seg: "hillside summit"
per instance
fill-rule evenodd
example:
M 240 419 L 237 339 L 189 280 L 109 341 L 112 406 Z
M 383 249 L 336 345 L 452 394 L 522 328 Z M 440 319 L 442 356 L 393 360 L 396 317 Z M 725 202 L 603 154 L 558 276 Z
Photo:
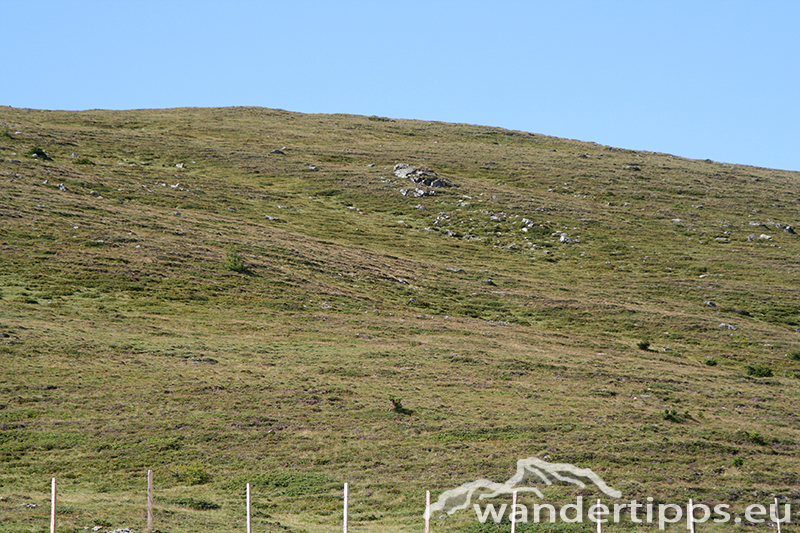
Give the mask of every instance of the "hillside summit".
M 0 456 L 0 523 L 4 531 L 26 531 L 47 525 L 49 478 L 60 478 L 64 528 L 143 528 L 144 472 L 155 470 L 159 530 L 239 531 L 245 482 L 254 484 L 259 531 L 328 531 L 340 522 L 341 483 L 351 483 L 353 527 L 405 532 L 418 529 L 426 489 L 435 495 L 477 478 L 508 479 L 520 458 L 538 457 L 591 469 L 630 499 L 683 502 L 770 503 L 775 495 L 800 507 L 798 394 L 800 390 L 799 174 L 630 150 L 491 127 L 344 115 L 307 115 L 272 109 L 242 108 L 62 112 L 0 107 Z M 437 531 L 483 531 L 467 511 L 437 521 Z M 590 489 L 556 485 L 542 490 L 549 499 L 566 502 Z M 702 531 L 749 531 L 746 525 L 707 524 Z

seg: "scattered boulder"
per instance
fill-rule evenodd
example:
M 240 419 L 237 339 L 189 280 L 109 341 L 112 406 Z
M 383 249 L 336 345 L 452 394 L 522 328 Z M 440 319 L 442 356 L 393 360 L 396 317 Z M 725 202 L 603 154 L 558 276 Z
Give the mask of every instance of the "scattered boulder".
M 413 197 L 417 197 L 434 196 L 436 193 L 432 190 L 424 190 L 417 188 L 412 189 L 400 189 L 400 193 L 404 196 Z
M 757 239 L 757 235 L 753 233 L 754 234 L 749 234 L 747 237 L 747 241 L 751 242 Z
M 730 330 L 735 330 L 739 329 L 735 326 L 727 323 L 721 323 L 719 327 L 722 328 L 726 328 Z
M 65 192 L 69 192 L 69 190 L 63 183 L 59 183 L 57 186 L 60 191 Z
M 770 241 L 774 239 L 769 235 L 763 234 L 762 234 L 758 237 L 758 240 L 768 240 Z
M 791 225 L 786 225 L 783 230 L 785 233 L 792 234 L 796 234 L 795 230 L 794 229 Z
M 271 154 L 284 155 L 285 155 L 285 152 L 279 149 L 275 149 L 270 152 Z
M 559 242 L 567 244 L 571 244 L 575 243 L 580 242 L 579 236 L 574 238 L 569 236 L 563 231 L 557 230 L 550 235 L 559 237 Z

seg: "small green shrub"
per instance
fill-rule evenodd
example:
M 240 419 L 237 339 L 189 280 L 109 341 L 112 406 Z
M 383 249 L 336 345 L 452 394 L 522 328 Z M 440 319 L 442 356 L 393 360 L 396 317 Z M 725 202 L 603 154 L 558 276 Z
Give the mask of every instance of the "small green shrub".
M 683 413 L 679 413 L 676 409 L 671 407 L 667 407 L 662 414 L 662 418 L 667 421 L 678 423 L 682 423 L 688 420 L 693 420 L 692 416 L 689 414 L 688 410 Z
M 14 138 L 7 127 L 3 127 L 0 131 L 0 139 L 2 139 L 13 140 Z
M 747 365 L 746 368 L 747 375 L 755 377 L 770 377 L 774 375 L 771 368 L 765 365 L 755 364 L 757 365 Z
M 715 366 L 718 364 L 715 358 L 708 358 L 707 360 L 706 358 L 705 364 L 708 366 Z
M 744 463 L 744 459 L 741 457 L 735 457 L 733 461 L 733 466 L 738 468 L 742 467 Z
M 794 350 L 794 351 L 788 353 L 790 359 L 796 361 L 800 361 L 800 350 Z
M 647 340 L 642 340 L 637 343 L 637 345 L 639 349 L 644 351 L 648 351 L 651 343 Z
M 196 510 L 205 510 L 220 509 L 220 505 L 209 501 L 197 499 L 190 497 L 184 497 L 168 500 L 166 501 L 168 503 Z
M 36 157 L 40 159 L 48 161 L 52 161 L 52 159 L 44 150 L 44 149 L 39 146 L 35 146 L 29 150 L 26 154 L 32 157 Z
M 734 434 L 734 442 L 747 442 L 761 446 L 765 446 L 769 444 L 769 440 L 757 432 L 751 432 L 744 430 L 737 430 Z
M 302 472 L 290 471 L 277 471 L 266 473 L 252 473 L 240 478 L 233 477 L 222 484 L 232 490 L 240 490 L 244 483 L 250 483 L 259 489 L 284 496 L 306 496 L 316 494 L 324 494 L 335 488 L 341 488 L 341 482 L 325 473 Z
M 245 265 L 242 256 L 232 248 L 227 252 L 224 268 L 228 270 L 244 274 L 250 273 L 249 268 Z
M 202 465 L 195 463 L 196 464 L 178 467 L 172 475 L 180 481 L 188 485 L 198 485 L 207 483 L 211 481 L 212 477 L 208 472 L 206 472 Z
M 400 398 L 390 398 L 390 402 L 392 403 L 392 410 L 397 413 L 405 415 L 409 415 L 413 413 L 413 411 L 404 407 Z
M 95 165 L 95 163 L 89 159 L 84 157 L 78 159 L 73 162 L 73 164 L 80 165 Z

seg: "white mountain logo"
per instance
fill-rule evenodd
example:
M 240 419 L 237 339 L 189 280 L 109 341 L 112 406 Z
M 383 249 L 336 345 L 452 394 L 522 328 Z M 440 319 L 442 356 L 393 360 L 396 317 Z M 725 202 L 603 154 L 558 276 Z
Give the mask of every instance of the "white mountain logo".
M 445 512 L 450 515 L 459 510 L 468 508 L 475 497 L 480 500 L 492 498 L 505 494 L 511 494 L 515 491 L 520 492 L 533 492 L 540 498 L 544 497 L 542 493 L 533 483 L 543 483 L 548 486 L 556 482 L 564 482 L 574 484 L 582 488 L 586 486 L 585 480 L 589 481 L 595 485 L 606 495 L 615 498 L 620 498 L 623 494 L 618 490 L 611 488 L 596 474 L 590 469 L 577 467 L 573 465 L 564 463 L 552 463 L 534 457 L 518 460 L 515 475 L 502 484 L 485 479 L 478 479 L 442 493 L 436 502 L 430 506 L 430 513 L 439 512 Z

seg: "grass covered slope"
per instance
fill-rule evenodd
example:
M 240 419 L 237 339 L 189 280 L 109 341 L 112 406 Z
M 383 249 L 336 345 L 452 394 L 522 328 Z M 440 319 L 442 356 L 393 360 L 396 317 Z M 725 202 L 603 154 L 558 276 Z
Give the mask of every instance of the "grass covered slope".
M 651 496 L 663 502 L 766 503 L 777 493 L 800 507 L 798 396 L 800 381 L 800 239 L 790 227 L 800 222 L 800 174 L 630 151 L 497 128 L 340 115 L 308 115 L 254 108 L 57 112 L 0 108 L 0 264 L 0 528 L 9 531 L 45 531 L 50 477 L 59 477 L 65 532 L 95 526 L 144 528 L 144 473 L 156 471 L 156 527 L 164 531 L 233 531 L 242 529 L 244 483 L 254 483 L 258 531 L 330 531 L 340 523 L 341 483 L 351 482 L 353 522 L 364 530 L 409 531 L 419 528 L 425 489 L 436 494 L 477 478 L 508 480 L 519 458 L 537 456 L 592 469 L 628 500 Z M 392 174 L 397 163 L 428 167 L 451 186 L 430 188 Z M 437 520 L 439 531 L 475 528 L 474 512 Z M 579 489 L 549 487 L 546 496 L 568 504 Z M 743 526 L 707 524 L 703 531 L 751 530 Z

